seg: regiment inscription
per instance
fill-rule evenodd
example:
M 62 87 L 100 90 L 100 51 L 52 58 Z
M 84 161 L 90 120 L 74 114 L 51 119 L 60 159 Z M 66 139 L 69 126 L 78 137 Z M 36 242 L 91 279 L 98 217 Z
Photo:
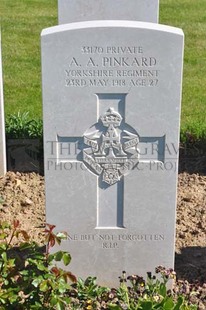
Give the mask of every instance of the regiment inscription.
M 68 59 L 68 68 L 65 69 L 65 86 L 68 87 L 112 87 L 154 87 L 158 85 L 159 77 L 158 62 L 155 57 L 145 56 L 143 47 L 139 46 L 108 46 L 104 47 L 96 46 L 83 46 L 79 48 L 80 56 L 74 56 Z M 81 57 L 85 55 L 88 57 Z

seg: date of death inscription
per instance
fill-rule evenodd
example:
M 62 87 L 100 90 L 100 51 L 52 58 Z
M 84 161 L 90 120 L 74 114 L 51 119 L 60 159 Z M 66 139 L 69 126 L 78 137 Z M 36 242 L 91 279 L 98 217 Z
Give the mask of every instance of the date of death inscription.
M 68 56 L 64 70 L 65 78 L 65 87 L 116 87 L 114 88 L 122 87 L 154 87 L 158 86 L 160 73 L 158 60 L 155 56 L 148 53 L 145 53 L 143 47 L 139 46 L 108 46 L 104 47 L 98 46 L 81 46 L 76 55 Z
M 93 242 L 103 249 L 117 249 L 121 247 L 122 243 L 127 242 L 137 243 L 144 242 L 161 242 L 165 240 L 165 236 L 162 234 L 108 234 L 102 233 L 104 234 L 69 234 L 67 237 L 67 241 L 72 242 L 86 242 L 92 245 L 94 243 Z

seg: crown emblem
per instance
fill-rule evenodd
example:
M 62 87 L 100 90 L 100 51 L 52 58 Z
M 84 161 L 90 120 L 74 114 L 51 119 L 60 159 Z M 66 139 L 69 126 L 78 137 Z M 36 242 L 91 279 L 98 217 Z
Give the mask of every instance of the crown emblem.
M 119 127 L 121 123 L 122 119 L 121 115 L 112 108 L 108 108 L 110 109 L 100 118 L 102 122 L 105 127 L 110 127 L 108 126 L 113 125 L 115 127 Z
M 88 131 L 84 134 L 84 143 L 88 146 L 83 151 L 83 158 L 84 162 L 90 170 L 98 175 L 100 175 L 103 182 L 110 186 L 118 182 L 122 176 L 130 172 L 138 163 L 139 154 L 137 147 L 139 140 L 138 134 L 134 130 L 133 128 L 126 124 L 124 124 L 125 129 L 131 129 L 132 133 L 120 127 L 123 117 L 113 108 L 109 108 L 99 119 L 98 123 L 94 124 L 95 131 L 92 129 Z M 105 128 L 98 130 L 101 121 Z

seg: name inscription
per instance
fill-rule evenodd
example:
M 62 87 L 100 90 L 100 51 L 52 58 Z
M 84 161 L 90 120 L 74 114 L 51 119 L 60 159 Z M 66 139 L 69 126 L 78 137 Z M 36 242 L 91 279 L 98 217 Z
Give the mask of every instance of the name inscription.
M 165 240 L 165 236 L 162 234 L 69 234 L 67 240 L 71 242 L 79 241 L 80 242 L 99 242 L 101 248 L 104 249 L 118 249 L 121 245 L 122 242 L 160 242 Z
M 68 57 L 67 68 L 65 68 L 65 86 L 68 87 L 157 87 L 159 80 L 159 76 L 160 70 L 157 69 L 158 63 L 156 57 L 149 55 L 144 55 L 143 47 L 139 46 L 108 46 L 104 47 L 100 46 L 84 46 L 80 48 L 80 54 L 70 57 Z

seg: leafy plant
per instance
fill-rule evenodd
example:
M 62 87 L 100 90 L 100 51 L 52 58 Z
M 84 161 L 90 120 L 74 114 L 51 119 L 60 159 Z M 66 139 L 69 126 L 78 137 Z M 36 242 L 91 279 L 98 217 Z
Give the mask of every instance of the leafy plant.
M 188 296 L 182 294 L 181 290 L 173 291 L 167 289 L 169 279 L 175 279 L 175 272 L 171 269 L 167 269 L 160 266 L 156 268 L 156 273 L 160 273 L 160 277 L 153 276 L 149 271 L 147 281 L 145 281 L 141 276 L 134 275 L 126 277 L 126 273 L 124 270 L 120 279 L 120 286 L 116 289 L 114 288 L 110 289 L 97 285 L 95 277 L 89 277 L 84 281 L 80 278 L 77 283 L 71 285 L 71 289 L 69 293 L 70 299 L 70 309 L 84 309 L 91 310 L 95 309 L 124 310 L 188 310 L 197 310 L 197 306 L 189 302 Z M 195 292 L 191 292 L 190 296 Z
M 141 309 L 142 310 L 152 310 L 156 309 L 167 310 L 196 310 L 197 306 L 188 303 L 182 295 L 172 294 L 172 290 L 167 290 L 167 285 L 169 280 L 175 278 L 175 272 L 171 269 L 167 269 L 161 266 L 156 268 L 156 273 L 160 273 L 161 276 L 159 280 L 156 276 L 153 276 L 149 271 L 147 281 L 137 275 L 133 275 L 126 278 L 126 273 L 124 270 L 120 279 L 120 286 L 115 294 L 118 296 L 118 302 L 109 304 L 109 309 L 118 310 L 126 309 L 131 310 Z M 129 281 L 129 285 L 125 284 Z
M 18 112 L 17 114 L 10 115 L 6 120 L 6 132 L 7 138 L 42 138 L 43 134 L 43 123 L 41 119 L 36 119 L 38 120 L 32 119 L 32 121 L 29 117 L 29 113 L 27 112 L 22 113 Z
M 0 224 L 0 306 L 0 310 L 15 309 L 64 309 L 70 301 L 68 294 L 70 287 L 69 281 L 75 282 L 76 278 L 71 272 L 65 271 L 55 265 L 55 262 L 62 261 L 66 267 L 71 262 L 71 257 L 69 253 L 61 251 L 51 254 L 48 252 L 56 243 L 60 244 L 62 239 L 66 238 L 65 233 L 54 234 L 55 225 L 47 225 L 45 231 L 46 243 L 46 247 L 40 247 L 36 242 L 29 242 L 29 237 L 27 232 L 20 229 L 20 222 L 14 219 L 12 226 L 4 222 Z M 13 247 L 12 244 L 16 239 L 20 240 L 22 237 L 24 241 L 17 247 Z
M 100 307 L 100 304 L 110 290 L 109 288 L 97 285 L 96 278 L 97 277 L 93 277 L 89 276 L 84 282 L 80 277 L 77 282 L 71 285 L 72 289 L 69 294 L 73 298 L 71 302 L 72 305 L 72 309 L 76 309 L 75 306 L 77 306 L 77 309 L 99 309 L 98 306 Z

